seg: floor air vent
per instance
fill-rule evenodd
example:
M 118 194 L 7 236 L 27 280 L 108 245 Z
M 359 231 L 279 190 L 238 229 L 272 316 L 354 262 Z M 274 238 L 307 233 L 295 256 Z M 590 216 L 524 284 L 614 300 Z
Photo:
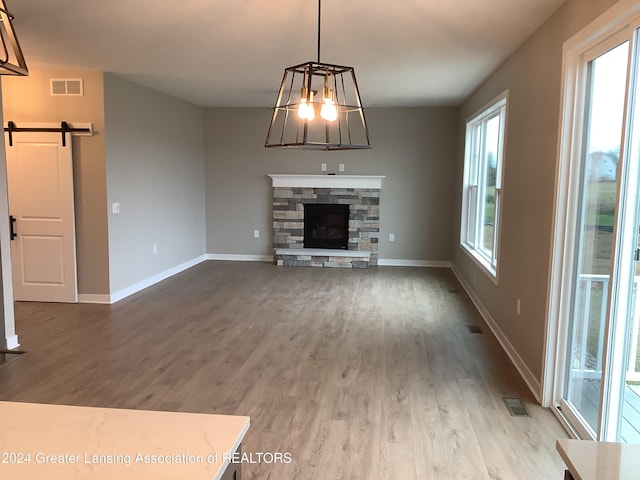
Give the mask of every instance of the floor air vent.
M 503 397 L 504 402 L 511 415 L 511 416 L 526 417 L 530 417 L 529 413 L 520 398 L 512 397 Z
M 469 333 L 474 334 L 482 334 L 482 331 L 480 327 L 476 325 L 467 325 L 467 330 L 468 328 Z

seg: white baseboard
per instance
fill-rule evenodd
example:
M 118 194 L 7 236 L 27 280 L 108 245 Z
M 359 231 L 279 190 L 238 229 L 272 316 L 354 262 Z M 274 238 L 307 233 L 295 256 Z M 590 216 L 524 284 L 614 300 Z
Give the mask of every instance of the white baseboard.
M 253 255 L 231 254 L 206 254 L 149 278 L 109 295 L 93 294 L 79 294 L 78 298 L 79 303 L 96 304 L 113 304 L 127 297 L 200 263 L 207 260 L 232 261 L 261 262 L 273 262 L 275 258 L 271 255 Z M 404 260 L 381 260 L 377 263 L 381 266 L 404 266 L 427 267 L 440 267 L 447 268 L 451 267 L 451 262 L 445 261 L 426 261 Z
M 6 339 L 6 349 L 8 350 L 12 350 L 18 348 L 20 345 L 18 341 L 18 337 L 17 335 L 13 335 L 7 338 Z
M 378 259 L 378 266 L 387 266 L 410 267 L 416 267 L 439 268 L 452 268 L 452 262 L 448 261 L 424 261 L 420 260 L 398 259 Z
M 177 274 L 202 262 L 208 259 L 206 255 L 201 256 L 193 259 L 171 268 L 116 292 L 110 295 L 110 303 L 115 303 L 127 297 Z
M 107 294 L 78 294 L 78 303 L 97 304 L 111 304 L 111 296 Z
M 484 306 L 469 284 L 453 264 L 451 268 L 454 274 L 476 307 L 493 334 L 496 338 L 509 358 L 534 396 L 537 402 L 541 404 L 541 386 L 540 382 L 531 371 L 496 322 L 489 312 Z
M 408 260 L 388 259 L 382 258 L 378 260 L 378 267 L 419 267 L 442 268 L 451 268 L 451 262 L 438 260 Z M 236 262 L 274 262 L 274 255 L 241 255 L 233 253 L 207 253 L 207 260 L 220 260 Z
M 206 260 L 236 261 L 266 262 L 274 262 L 274 255 L 252 255 L 230 254 L 217 254 L 206 254 Z
M 452 264 L 450 261 L 429 261 L 402 259 L 378 259 L 378 266 L 394 266 L 417 267 L 444 268 L 451 268 Z M 270 255 L 252 255 L 230 254 L 214 254 L 206 254 L 206 260 L 237 261 L 270 262 L 274 262 L 274 256 Z

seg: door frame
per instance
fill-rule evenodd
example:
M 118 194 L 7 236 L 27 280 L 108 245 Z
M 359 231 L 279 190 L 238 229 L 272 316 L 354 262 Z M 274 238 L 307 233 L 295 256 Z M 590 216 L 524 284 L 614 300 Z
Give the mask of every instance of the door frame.
M 566 367 L 565 348 L 569 336 L 568 321 L 573 293 L 571 288 L 564 284 L 564 272 L 570 272 L 573 266 L 576 246 L 574 233 L 576 228 L 578 206 L 575 191 L 580 176 L 582 145 L 574 143 L 575 133 L 583 131 L 586 69 L 583 68 L 585 55 L 597 45 L 605 42 L 612 37 L 630 29 L 632 25 L 640 21 L 640 4 L 634 0 L 622 0 L 566 42 L 563 47 L 562 84 L 556 176 L 554 207 L 554 227 L 551 248 L 547 302 L 547 310 L 541 403 L 545 407 L 550 407 L 572 437 L 583 437 L 587 432 L 570 426 L 556 400 L 563 390 L 563 375 Z
M 1 135 L 0 144 L 1 151 L 0 154 L 0 274 L 2 305 L 0 308 L 0 316 L 3 326 L 3 340 L 4 348 L 11 350 L 18 348 L 20 346 L 18 337 L 15 330 L 14 299 L 13 290 L 9 219 L 8 192 L 6 153 L 4 141 L 4 135 Z M 3 114 L 0 110 L 0 120 Z

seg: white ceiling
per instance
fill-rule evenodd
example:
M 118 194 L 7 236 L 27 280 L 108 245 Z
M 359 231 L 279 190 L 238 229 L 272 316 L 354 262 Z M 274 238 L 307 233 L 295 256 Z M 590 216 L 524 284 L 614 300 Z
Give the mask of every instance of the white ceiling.
M 80 68 L 117 73 L 133 81 L 202 106 L 273 106 L 285 67 L 316 59 L 317 23 L 317 0 L 187 0 L 183 3 L 158 0 L 9 0 L 7 7 L 15 15 L 14 26 L 30 68 Z M 556 0 L 324 0 L 322 4 L 322 62 L 354 66 L 364 106 L 413 106 L 458 104 L 565 1 Z

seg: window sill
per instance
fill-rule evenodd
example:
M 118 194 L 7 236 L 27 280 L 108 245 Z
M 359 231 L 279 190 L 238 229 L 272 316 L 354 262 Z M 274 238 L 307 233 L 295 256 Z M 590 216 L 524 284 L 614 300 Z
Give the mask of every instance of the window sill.
M 498 274 L 497 269 L 490 265 L 490 263 L 483 257 L 473 249 L 467 245 L 461 243 L 460 246 L 462 249 L 472 260 L 489 279 L 497 286 L 498 284 Z

